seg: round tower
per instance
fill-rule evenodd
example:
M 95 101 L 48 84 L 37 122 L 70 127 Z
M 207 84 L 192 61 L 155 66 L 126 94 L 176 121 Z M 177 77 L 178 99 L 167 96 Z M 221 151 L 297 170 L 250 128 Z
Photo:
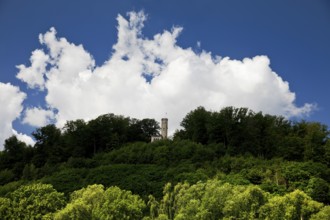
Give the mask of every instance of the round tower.
M 163 139 L 167 139 L 168 129 L 168 119 L 166 118 L 162 118 L 161 121 L 161 135 Z

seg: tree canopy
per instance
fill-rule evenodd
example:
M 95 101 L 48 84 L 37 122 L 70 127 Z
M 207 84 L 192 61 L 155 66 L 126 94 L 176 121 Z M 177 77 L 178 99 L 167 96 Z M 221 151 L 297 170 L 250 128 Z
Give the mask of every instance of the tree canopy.
M 153 119 L 137 119 L 111 114 L 102 115 L 88 122 L 82 120 L 68 121 L 61 130 L 52 124 L 36 129 L 32 134 L 37 142 L 34 146 L 28 146 L 13 136 L 5 140 L 5 149 L 0 152 L 0 219 L 178 219 L 329 219 L 330 189 L 330 144 L 328 128 L 319 122 L 291 121 L 283 117 L 257 113 L 245 108 L 228 107 L 217 111 L 209 111 L 200 106 L 186 115 L 181 124 L 183 129 L 176 131 L 172 139 L 161 140 L 150 143 L 151 136 L 159 134 L 159 124 Z

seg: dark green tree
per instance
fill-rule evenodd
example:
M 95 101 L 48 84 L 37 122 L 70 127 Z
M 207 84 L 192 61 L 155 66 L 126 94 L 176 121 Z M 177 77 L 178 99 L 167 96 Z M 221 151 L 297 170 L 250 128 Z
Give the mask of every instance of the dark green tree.
M 69 157 L 87 157 L 89 156 L 88 152 L 91 150 L 89 148 L 92 141 L 91 140 L 91 133 L 87 126 L 86 122 L 83 120 L 79 119 L 74 121 L 69 121 L 65 124 L 64 129 L 63 137 L 63 141 L 65 145 L 65 154 Z
M 88 124 L 88 128 L 90 129 L 91 135 L 90 145 L 90 149 L 93 149 L 93 153 L 105 151 L 109 151 L 117 148 L 123 144 L 127 142 L 127 132 L 129 125 L 129 119 L 122 116 L 117 116 L 113 114 L 106 114 L 102 115 L 95 119 L 90 121 Z
M 23 142 L 18 140 L 16 136 L 13 136 L 5 140 L 4 147 L 3 155 L 2 156 L 4 160 L 5 161 L 1 162 L 3 168 L 12 168 L 14 164 L 18 162 L 22 162 L 24 158 L 24 153 L 26 146 L 27 145 Z
M 57 163 L 63 161 L 67 159 L 65 156 L 62 143 L 61 142 L 61 131 L 55 125 L 51 124 L 37 129 L 32 134 L 36 141 L 35 146 L 35 153 L 33 159 L 33 163 L 34 163 L 36 167 L 40 167 L 44 165 L 46 162 L 53 163 Z
M 306 188 L 306 193 L 312 198 L 317 201 L 328 204 L 330 203 L 330 190 L 329 185 L 324 179 L 314 177 L 310 179 Z
M 186 139 L 190 139 L 198 143 L 205 144 L 209 141 L 208 140 L 207 126 L 210 116 L 210 112 L 206 111 L 204 107 L 198 107 L 198 108 L 194 110 L 187 114 L 185 118 L 182 120 L 181 125 L 184 129 L 183 137 L 182 138 Z
M 158 136 L 160 127 L 159 128 L 159 123 L 153 119 L 144 119 L 140 120 L 136 119 L 130 119 L 130 124 L 128 129 L 127 140 L 128 142 L 141 141 L 146 142 L 150 142 L 152 136 Z

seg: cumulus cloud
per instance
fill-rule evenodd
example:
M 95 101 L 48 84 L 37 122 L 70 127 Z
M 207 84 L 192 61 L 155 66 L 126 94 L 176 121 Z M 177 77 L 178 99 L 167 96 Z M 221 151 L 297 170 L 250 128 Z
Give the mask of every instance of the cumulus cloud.
M 182 48 L 177 43 L 177 38 L 182 31 L 182 27 L 173 27 L 171 31 L 165 30 L 149 39 L 143 36 L 142 31 L 146 17 L 143 12 L 130 12 L 126 18 L 118 14 L 118 38 L 110 58 L 102 66 L 96 66 L 92 55 L 81 46 L 69 42 L 64 38 L 58 38 L 55 28 L 51 28 L 48 32 L 39 36 L 40 43 L 47 47 L 47 54 L 41 50 L 37 50 L 31 55 L 31 67 L 19 66 L 20 70 L 17 76 L 33 88 L 46 89 L 47 93 L 45 99 L 49 108 L 57 111 L 54 115 L 47 110 L 36 108 L 28 110 L 24 119 L 26 123 L 37 125 L 44 124 L 49 119 L 55 117 L 58 126 L 62 126 L 68 120 L 74 120 L 80 118 L 88 120 L 109 112 L 140 118 L 150 117 L 159 119 L 167 114 L 172 132 L 179 127 L 180 122 L 187 112 L 199 106 L 203 106 L 212 110 L 218 110 L 226 106 L 247 107 L 257 111 L 273 114 L 283 115 L 287 117 L 305 115 L 312 111 L 315 106 L 308 103 L 298 108 L 295 103 L 295 94 L 290 91 L 289 84 L 270 68 L 270 59 L 266 56 L 258 56 L 241 60 L 233 60 L 227 57 L 214 56 L 208 51 L 195 52 L 190 48 Z M 34 117 L 37 113 L 43 115 L 43 121 Z M 45 69 L 47 63 L 49 67 Z
M 30 58 L 31 66 L 29 67 L 24 66 L 26 65 L 18 65 L 17 68 L 19 69 L 19 73 L 17 74 L 17 78 L 27 83 L 30 89 L 31 88 L 39 88 L 43 90 L 44 88 L 44 74 L 46 70 L 47 62 L 49 58 L 49 56 L 45 54 L 42 50 L 36 49 L 38 50 L 33 51 L 31 56 Z
M 50 110 L 41 109 L 40 107 L 36 107 L 32 108 L 27 108 L 25 111 L 25 115 L 23 121 L 23 123 L 28 124 L 35 127 L 41 127 L 46 125 L 50 123 L 54 118 L 54 112 Z
M 23 108 L 22 103 L 26 97 L 26 94 L 20 91 L 19 88 L 8 83 L 6 84 L 0 82 L 0 101 L 1 105 L 0 112 L 0 150 L 2 150 L 5 139 L 13 135 L 18 134 L 12 127 L 12 122 L 19 117 Z M 33 140 L 25 135 L 21 134 L 17 136 L 21 141 L 26 141 L 29 143 L 33 143 Z

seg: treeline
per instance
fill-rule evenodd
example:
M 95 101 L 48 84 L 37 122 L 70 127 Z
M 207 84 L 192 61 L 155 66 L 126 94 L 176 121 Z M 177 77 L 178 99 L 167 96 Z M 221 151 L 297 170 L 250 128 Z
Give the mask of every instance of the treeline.
M 56 220 L 69 219 L 113 219 L 174 220 L 225 219 L 250 219 L 259 220 L 287 219 L 298 220 L 302 219 L 321 220 L 329 219 L 330 213 L 330 206 L 325 206 L 321 203 L 314 201 L 302 191 L 296 190 L 283 196 L 277 195 L 272 195 L 253 185 L 245 186 L 238 186 L 223 182 L 217 179 L 213 179 L 205 182 L 199 182 L 195 184 L 179 183 L 173 186 L 170 183 L 165 185 L 162 198 L 158 200 L 150 195 L 146 203 L 139 195 L 134 195 L 129 191 L 121 189 L 117 187 L 110 187 L 105 189 L 103 185 L 97 184 L 91 185 L 71 193 L 69 201 L 67 201 L 62 193 L 57 192 L 51 185 L 36 183 L 20 187 L 16 190 L 10 193 L 7 198 L 0 197 L 0 213 L 1 219 L 7 220 L 18 219 L 52 219 Z
M 36 129 L 32 134 L 36 142 L 35 146 L 26 146 L 26 144 L 20 141 L 14 136 L 6 140 L 4 144 L 4 151 L 0 152 L 0 170 L 7 178 L 2 177 L 0 172 L 0 185 L 13 180 L 17 180 L 21 177 L 25 167 L 32 165 L 38 169 L 46 165 L 52 165 L 67 161 L 70 157 L 77 158 L 90 158 L 97 153 L 106 152 L 116 149 L 128 143 L 140 141 L 145 142 L 149 142 L 151 137 L 159 134 L 159 124 L 153 119 L 146 119 L 140 120 L 127 117 L 119 116 L 112 114 L 106 114 L 88 122 L 82 120 L 68 121 L 62 130 L 52 124 Z
M 316 122 L 308 122 L 304 121 L 298 122 L 294 122 L 287 120 L 282 116 L 264 115 L 260 112 L 256 113 L 246 108 L 240 108 L 228 107 L 223 109 L 218 112 L 207 111 L 204 107 L 199 107 L 186 115 L 181 124 L 183 128 L 175 133 L 174 139 L 188 139 L 201 144 L 214 144 L 212 143 L 223 144 L 220 154 L 238 155 L 249 154 L 268 159 L 276 157 L 281 157 L 287 160 L 304 161 L 310 160 L 330 164 L 330 152 L 329 131 L 326 125 Z

